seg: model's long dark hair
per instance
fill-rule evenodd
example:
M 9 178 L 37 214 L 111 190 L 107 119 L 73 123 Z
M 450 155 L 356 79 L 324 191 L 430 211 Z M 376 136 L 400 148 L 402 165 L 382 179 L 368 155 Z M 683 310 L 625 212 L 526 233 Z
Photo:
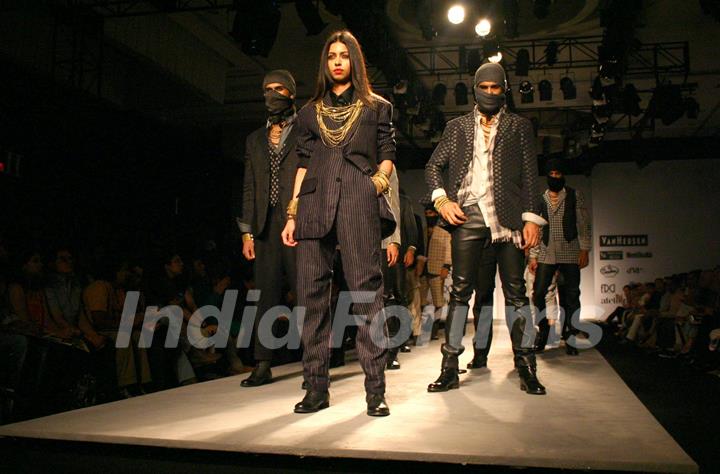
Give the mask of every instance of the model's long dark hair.
M 351 32 L 347 30 L 340 30 L 332 33 L 327 39 L 321 53 L 315 93 L 309 103 L 311 104 L 316 102 L 322 100 L 327 91 L 331 89 L 334 83 L 328 67 L 328 57 L 330 46 L 334 43 L 339 42 L 344 43 L 348 50 L 351 66 L 351 80 L 356 93 L 359 99 L 368 107 L 374 108 L 375 104 L 379 97 L 373 93 L 367 75 L 364 56 L 360 44 Z

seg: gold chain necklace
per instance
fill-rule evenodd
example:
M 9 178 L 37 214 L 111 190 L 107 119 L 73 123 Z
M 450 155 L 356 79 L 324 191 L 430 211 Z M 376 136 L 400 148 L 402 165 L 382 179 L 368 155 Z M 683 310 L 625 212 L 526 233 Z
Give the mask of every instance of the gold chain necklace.
M 362 110 L 363 104 L 360 100 L 351 105 L 339 107 L 330 107 L 325 105 L 322 100 L 317 102 L 315 106 L 317 119 L 321 138 L 324 144 L 329 147 L 336 147 L 343 143 L 353 127 Z M 341 125 L 336 129 L 331 129 L 326 126 L 323 118 L 326 117 L 333 122 Z

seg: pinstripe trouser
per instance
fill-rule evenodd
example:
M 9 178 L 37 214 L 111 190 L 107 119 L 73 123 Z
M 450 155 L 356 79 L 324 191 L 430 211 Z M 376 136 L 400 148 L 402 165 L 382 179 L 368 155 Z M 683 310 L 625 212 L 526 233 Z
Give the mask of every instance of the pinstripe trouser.
M 297 252 L 297 288 L 298 304 L 306 309 L 302 332 L 304 377 L 314 391 L 326 391 L 328 387 L 329 353 L 328 343 L 330 339 L 332 317 L 330 313 L 331 287 L 334 254 L 339 243 L 344 276 L 349 290 L 375 293 L 370 303 L 353 302 L 351 312 L 355 315 L 362 315 L 368 319 L 359 325 L 356 338 L 358 357 L 365 374 L 365 388 L 367 393 L 385 393 L 385 382 L 386 344 L 375 344 L 384 338 L 384 324 L 372 323 L 376 317 L 382 317 L 383 299 L 383 283 L 381 271 L 380 226 L 376 200 L 369 178 L 356 173 L 357 177 L 349 175 L 347 168 L 343 174 L 343 187 L 339 202 L 333 230 L 326 236 L 320 239 L 303 239 L 298 241 Z M 358 187 L 362 190 L 364 185 L 367 192 L 357 193 Z

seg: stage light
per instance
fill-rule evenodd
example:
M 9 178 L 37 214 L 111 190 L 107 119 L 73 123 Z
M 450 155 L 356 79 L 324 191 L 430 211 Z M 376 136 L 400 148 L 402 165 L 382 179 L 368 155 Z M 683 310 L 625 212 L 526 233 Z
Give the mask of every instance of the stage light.
M 456 105 L 460 106 L 461 105 L 468 105 L 468 90 L 467 85 L 461 81 L 456 84 L 454 89 L 455 101 Z
M 463 6 L 459 5 L 453 5 L 448 11 L 448 20 L 453 24 L 459 24 L 463 22 L 465 18 L 465 10 Z
M 657 112 L 664 125 L 670 125 L 682 117 L 686 111 L 686 105 L 682 97 L 681 88 L 677 85 L 670 84 L 657 87 L 655 91 L 656 107 Z
M 501 52 L 498 52 L 498 53 L 494 55 L 489 57 L 488 60 L 492 63 L 499 63 L 501 62 L 503 57 Z
M 415 15 L 423 37 L 425 40 L 429 41 L 436 37 L 437 33 L 434 28 L 432 21 L 432 7 L 431 0 L 420 0 L 416 2 Z
M 575 100 L 577 97 L 577 92 L 576 87 L 573 82 L 571 78 L 566 76 L 561 79 L 560 84 L 560 88 L 563 94 L 563 100 Z
M 526 80 L 521 82 L 518 90 L 519 90 L 521 97 L 521 103 L 525 104 L 534 102 L 534 88 L 531 82 Z
M 319 34 L 328 25 L 321 18 L 318 10 L 311 0 L 296 0 L 295 4 L 297 13 L 304 25 L 308 36 L 313 36 Z
M 280 23 L 281 13 L 275 1 L 271 0 L 263 0 L 251 2 L 236 2 L 236 13 L 230 34 L 237 41 L 241 43 L 241 51 L 250 56 L 260 55 L 266 58 L 275 43 Z M 259 29 L 258 25 L 263 25 Z
M 528 76 L 530 64 L 530 60 L 529 51 L 526 49 L 520 49 L 517 54 L 516 60 L 515 73 L 518 76 Z
M 545 79 L 539 82 L 538 87 L 540 97 L 540 101 L 552 101 L 552 84 L 547 80 Z
M 407 80 L 400 80 L 394 85 L 393 90 L 393 94 L 397 96 L 404 95 L 406 94 L 408 89 L 408 85 Z
M 502 7 L 505 29 L 505 36 L 509 38 L 516 38 L 518 34 L 519 5 L 518 0 L 503 0 Z
M 483 19 L 478 22 L 478 23 L 475 28 L 475 31 L 478 36 L 483 37 L 487 36 L 491 31 L 491 24 L 489 20 L 487 19 Z
M 545 50 L 546 63 L 550 66 L 552 66 L 557 63 L 558 55 L 558 45 L 556 41 L 551 41 L 547 46 Z

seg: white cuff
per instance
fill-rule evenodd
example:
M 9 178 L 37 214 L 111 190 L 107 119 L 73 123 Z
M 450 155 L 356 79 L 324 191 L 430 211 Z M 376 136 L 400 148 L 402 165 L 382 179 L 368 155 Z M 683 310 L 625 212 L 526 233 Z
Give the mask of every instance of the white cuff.
M 522 218 L 523 222 L 531 222 L 536 224 L 540 226 L 544 226 L 548 224 L 548 222 L 542 217 L 536 214 L 529 212 L 525 212 L 522 214 Z
M 442 188 L 438 188 L 433 191 L 431 195 L 431 199 L 433 202 L 437 199 L 443 196 L 446 196 L 446 191 Z

